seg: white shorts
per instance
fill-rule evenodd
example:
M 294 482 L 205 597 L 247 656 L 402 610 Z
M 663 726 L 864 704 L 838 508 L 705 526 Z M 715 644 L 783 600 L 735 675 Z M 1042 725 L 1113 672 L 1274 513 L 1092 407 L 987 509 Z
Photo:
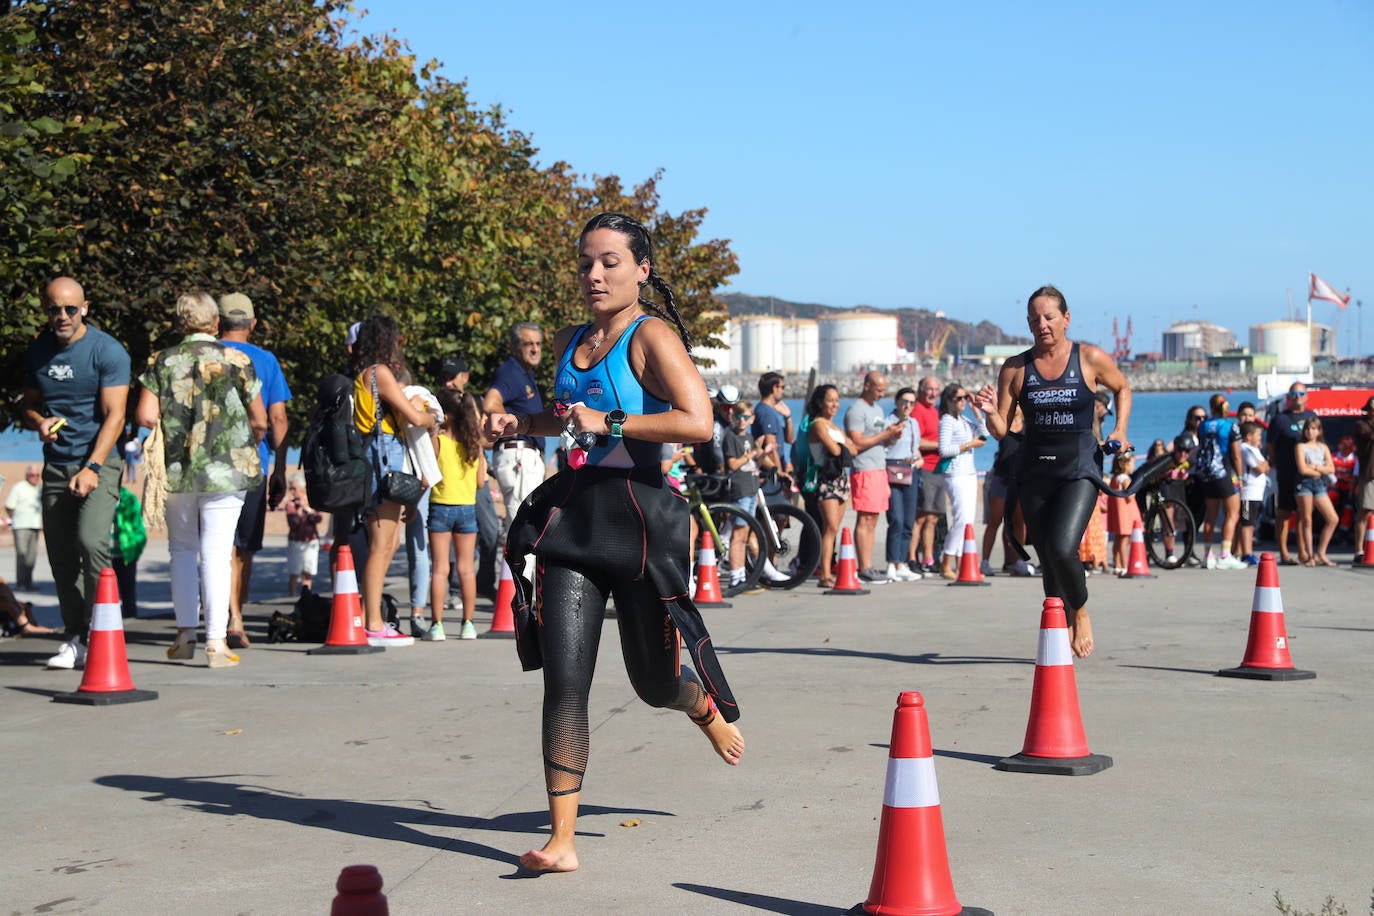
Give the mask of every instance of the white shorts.
M 318 559 L 320 551 L 320 543 L 318 539 L 309 541 L 301 541 L 289 540 L 287 554 L 288 576 L 298 576 L 304 574 L 313 577 L 318 573 Z

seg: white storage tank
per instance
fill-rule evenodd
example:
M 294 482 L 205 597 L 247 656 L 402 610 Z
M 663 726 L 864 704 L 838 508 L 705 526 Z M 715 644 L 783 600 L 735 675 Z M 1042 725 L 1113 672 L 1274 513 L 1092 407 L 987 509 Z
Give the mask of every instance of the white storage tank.
M 1250 349 L 1252 353 L 1270 353 L 1277 357 L 1277 371 L 1300 371 L 1308 369 L 1311 364 L 1311 344 L 1306 323 L 1293 321 L 1272 321 L 1250 327 Z
M 806 373 L 819 365 L 819 330 L 817 321 L 812 319 L 792 319 L 785 323 L 782 330 L 782 367 L 780 371 L 787 373 Z
M 742 355 L 741 371 L 750 374 L 779 370 L 782 366 L 782 340 L 784 319 L 775 316 L 761 315 L 753 315 L 740 317 Z
M 728 344 L 729 342 L 728 371 L 732 374 L 738 374 L 742 372 L 742 358 L 743 354 L 742 337 L 742 330 L 739 320 L 730 320 L 729 325 Z
M 727 314 L 721 313 L 714 313 L 711 317 L 724 318 L 724 324 L 716 335 L 725 345 L 718 347 L 711 347 L 700 345 L 694 346 L 692 356 L 698 360 L 698 367 L 703 375 L 710 376 L 727 374 L 730 370 L 730 353 L 729 346 L 731 322 Z M 704 360 L 712 360 L 714 365 L 705 365 Z
M 870 312 L 852 312 L 818 318 L 819 366 L 821 373 L 845 374 L 867 367 L 886 367 L 897 360 L 898 319 L 896 315 Z

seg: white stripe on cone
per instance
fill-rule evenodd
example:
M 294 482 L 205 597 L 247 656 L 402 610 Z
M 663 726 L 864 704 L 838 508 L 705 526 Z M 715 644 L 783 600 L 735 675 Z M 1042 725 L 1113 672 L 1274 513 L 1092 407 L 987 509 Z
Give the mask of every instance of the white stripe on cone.
M 1038 667 L 1073 665 L 1068 634 L 1068 630 L 1064 628 L 1040 629 L 1036 663 Z
M 698 560 L 698 567 L 714 567 L 718 565 L 714 549 L 708 546 L 704 546 L 699 549 Z
M 1264 587 L 1256 587 L 1253 605 L 1253 612 L 1282 614 L 1284 611 L 1280 588 Z
M 123 631 L 121 606 L 116 603 L 97 603 L 93 607 L 90 631 Z
M 857 560 L 856 552 L 852 542 L 848 544 L 841 544 L 839 552 L 839 560 Z
M 976 539 L 969 538 L 964 541 L 964 553 L 977 553 L 977 548 Z
M 354 569 L 341 569 L 336 572 L 335 579 L 335 591 L 342 594 L 358 593 L 358 586 L 356 572 Z
M 886 776 L 883 805 L 892 808 L 909 808 L 938 807 L 940 802 L 933 757 L 918 758 L 889 758 Z
M 1144 543 L 1143 530 L 1139 525 L 1133 528 L 1130 537 L 1130 541 L 1135 542 Z

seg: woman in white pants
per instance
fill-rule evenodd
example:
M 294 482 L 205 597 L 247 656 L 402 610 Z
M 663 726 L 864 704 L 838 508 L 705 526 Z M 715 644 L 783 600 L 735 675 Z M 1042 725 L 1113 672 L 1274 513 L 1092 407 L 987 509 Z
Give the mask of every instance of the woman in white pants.
M 941 577 L 952 580 L 957 578 L 956 562 L 963 551 L 966 526 L 974 523 L 977 498 L 977 481 L 973 450 L 986 444 L 988 434 L 983 414 L 977 407 L 972 405 L 964 387 L 952 382 L 943 389 L 939 405 L 939 451 L 950 510 L 949 529 L 944 546 L 941 564 Z M 964 415 L 965 406 L 973 406 L 976 421 Z
M 160 424 L 163 439 L 171 585 L 178 630 L 175 643 L 167 651 L 168 659 L 193 659 L 201 606 L 205 612 L 207 666 L 215 668 L 237 665 L 240 658 L 228 649 L 225 638 L 229 614 L 230 571 L 234 537 L 246 490 L 259 485 L 263 476 L 256 447 L 269 425 L 258 382 L 247 354 L 221 345 L 217 339 L 219 313 L 213 297 L 198 291 L 179 296 L 175 308 L 175 327 L 185 335 L 181 342 L 159 352 L 140 380 L 143 387 L 136 411 L 137 422 L 148 429 Z

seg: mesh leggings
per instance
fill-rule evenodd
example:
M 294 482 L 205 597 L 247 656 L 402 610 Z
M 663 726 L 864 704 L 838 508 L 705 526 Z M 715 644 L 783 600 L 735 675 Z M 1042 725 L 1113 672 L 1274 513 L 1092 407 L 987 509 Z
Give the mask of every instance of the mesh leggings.
M 1045 597 L 1062 597 L 1069 612 L 1086 606 L 1088 595 L 1083 566 L 1079 558 L 1078 549 L 1089 520 L 1096 509 L 1098 490 L 1091 480 L 1037 480 L 1030 478 L 1019 481 L 1018 496 L 1027 526 L 1029 539 L 1036 549 L 1043 569 L 1043 588 Z
M 627 671 L 636 693 L 647 705 L 684 711 L 699 725 L 710 721 L 715 707 L 691 669 L 680 665 L 678 635 L 653 585 L 645 581 L 613 583 L 607 573 L 540 564 L 536 600 L 545 685 L 543 708 L 542 740 L 547 792 L 551 795 L 565 795 L 580 791 L 589 753 L 588 701 L 608 595 L 615 597 L 622 651 Z

